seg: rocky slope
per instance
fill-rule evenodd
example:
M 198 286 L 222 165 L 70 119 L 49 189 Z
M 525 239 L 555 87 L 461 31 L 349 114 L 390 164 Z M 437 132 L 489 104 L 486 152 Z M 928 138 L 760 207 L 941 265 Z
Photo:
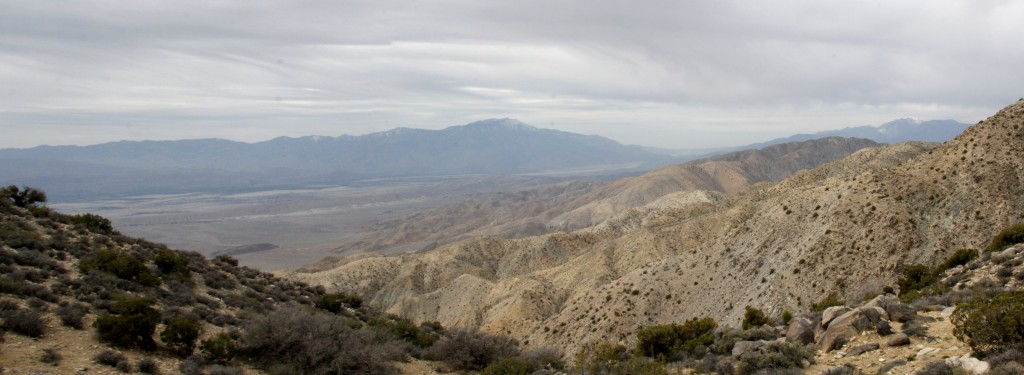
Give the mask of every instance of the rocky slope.
M 896 269 L 910 263 L 935 263 L 954 249 L 981 246 L 999 229 L 1024 218 L 1024 100 L 1017 102 L 944 144 L 908 143 L 864 149 L 832 163 L 793 175 L 775 184 L 763 184 L 717 202 L 633 209 L 592 229 L 511 240 L 492 238 L 469 239 L 422 254 L 350 259 L 332 270 L 292 275 L 300 279 L 366 295 L 374 305 L 416 320 L 436 319 L 447 325 L 461 325 L 510 334 L 531 345 L 552 345 L 570 350 L 590 341 L 627 341 L 639 327 L 711 315 L 726 324 L 736 324 L 746 304 L 758 307 L 775 316 L 785 309 L 803 312 L 812 303 L 833 292 L 852 301 L 893 284 Z
M 476 198 L 375 225 L 368 234 L 356 241 L 340 245 L 337 250 L 341 252 L 363 251 L 412 250 L 435 247 L 473 236 L 489 235 L 512 238 L 549 233 L 556 230 L 569 231 L 590 227 L 628 209 L 645 205 L 673 192 L 702 190 L 733 194 L 759 182 L 779 180 L 798 171 L 814 167 L 840 158 L 866 147 L 879 146 L 874 142 L 862 139 L 833 137 L 771 146 L 762 149 L 743 151 L 661 168 L 642 175 L 608 183 L 594 182 L 572 182 L 519 192 Z M 313 268 L 322 269 L 338 259 L 330 260 Z

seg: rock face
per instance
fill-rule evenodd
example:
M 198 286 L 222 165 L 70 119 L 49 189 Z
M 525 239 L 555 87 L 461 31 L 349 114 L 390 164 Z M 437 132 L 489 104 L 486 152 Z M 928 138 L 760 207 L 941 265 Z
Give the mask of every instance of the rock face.
M 951 357 L 946 359 L 945 361 L 948 365 L 961 368 L 965 370 L 969 373 L 978 375 L 988 373 L 990 366 L 987 362 L 975 358 L 968 355 L 966 355 L 959 357 Z
M 793 342 L 797 342 L 805 345 L 813 342 L 815 337 L 815 331 L 813 323 L 809 320 L 803 317 L 796 317 L 791 320 L 786 332 L 786 339 Z
M 904 323 L 913 320 L 917 317 L 917 313 L 911 306 L 901 303 L 895 295 L 881 295 L 871 300 L 866 306 L 880 307 L 885 311 L 888 320 Z
M 1024 116 L 1024 104 L 1021 100 L 942 145 L 911 143 L 863 149 L 845 158 L 794 175 L 774 184 L 761 184 L 717 202 L 685 206 L 632 209 L 587 230 L 516 239 L 479 238 L 462 241 L 427 252 L 396 257 L 366 257 L 327 271 L 293 275 L 302 280 L 362 294 L 371 305 L 417 320 L 438 320 L 447 326 L 469 326 L 510 335 L 530 345 L 548 345 L 571 350 L 589 342 L 629 342 L 640 327 L 711 315 L 722 324 L 738 325 L 745 305 L 757 306 L 773 317 L 785 311 L 807 311 L 811 304 L 832 293 L 853 302 L 893 284 L 899 266 L 916 263 L 936 264 L 958 248 L 982 248 L 996 231 L 1024 220 Z
M 898 333 L 889 339 L 887 343 L 888 346 L 905 346 L 910 344 L 910 340 L 908 336 L 902 333 Z

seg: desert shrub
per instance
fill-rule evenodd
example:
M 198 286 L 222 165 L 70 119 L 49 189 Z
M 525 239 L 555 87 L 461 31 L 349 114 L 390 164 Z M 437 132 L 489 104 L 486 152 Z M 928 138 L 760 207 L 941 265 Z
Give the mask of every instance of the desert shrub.
M 389 334 L 395 338 L 409 343 L 422 348 L 430 347 L 436 341 L 437 337 L 428 331 L 422 330 L 409 320 L 393 316 L 388 318 L 375 319 L 370 322 L 370 325 L 379 329 Z
M 920 319 L 915 319 L 904 324 L 901 330 L 903 333 L 909 336 L 926 337 L 928 332 L 928 328 L 926 324 Z
M 958 306 L 951 319 L 954 326 L 954 335 L 969 345 L 977 353 L 986 354 L 1013 349 L 1021 350 L 1024 343 L 1024 291 L 1013 291 L 999 294 L 990 299 L 979 299 Z
M 77 226 L 79 226 L 93 232 L 104 234 L 111 234 L 115 232 L 110 221 L 106 218 L 99 215 L 86 213 L 84 214 L 73 215 L 68 217 L 68 222 Z
M 127 356 L 120 352 L 109 350 L 103 350 L 93 358 L 96 363 L 107 366 L 113 367 L 119 370 L 119 371 L 127 373 L 132 371 L 133 367 Z
M 46 248 L 46 242 L 41 235 L 30 227 L 24 228 L 12 222 L 2 222 L 0 225 L 0 242 L 4 243 L 13 249 L 17 249 L 21 248 L 28 249 L 42 250 Z
M 146 298 L 129 296 L 120 298 L 112 307 L 112 311 L 117 315 L 107 314 L 99 316 L 93 323 L 99 337 L 103 341 L 120 347 L 150 350 L 154 348 L 155 344 L 152 336 L 157 325 L 160 321 L 160 313 L 152 307 L 153 300 Z
M 70 327 L 76 329 L 83 329 L 83 319 L 89 310 L 88 306 L 80 303 L 71 303 L 63 302 L 56 308 L 56 314 L 59 318 L 64 326 Z
M 1019 363 L 1024 364 L 1024 353 L 1017 349 L 1009 349 L 991 355 L 986 358 L 986 360 L 992 367 L 996 367 L 1004 363 L 1016 362 Z
M 742 321 L 742 327 L 744 330 L 765 325 L 771 325 L 774 323 L 759 309 L 750 306 L 746 306 L 743 320 Z
M 546 368 L 560 371 L 565 369 L 565 365 L 562 359 L 562 353 L 555 349 L 543 347 L 529 350 L 522 353 L 520 358 L 532 364 L 538 369 L 542 369 Z
M 3 321 L 2 328 L 25 336 L 37 338 L 42 336 L 46 330 L 46 322 L 41 313 L 37 311 L 27 309 L 23 309 L 15 307 L 13 308 L 6 307 L 0 311 L 0 317 Z
M 901 295 L 906 294 L 913 291 L 917 291 L 927 286 L 935 281 L 935 275 L 930 267 L 922 264 L 915 264 L 905 267 L 901 272 L 901 276 L 898 281 Z
M 1009 362 L 998 365 L 992 366 L 992 370 L 987 374 L 992 375 L 1015 375 L 1024 374 L 1024 367 L 1021 363 L 1015 362 Z
M 0 293 L 4 293 L 18 296 L 39 298 L 46 301 L 55 302 L 60 299 L 46 286 L 14 278 L 13 275 L 4 275 L 0 277 Z
M 708 348 L 711 353 L 722 355 L 731 355 L 732 349 L 736 342 L 743 341 L 776 340 L 779 336 L 779 332 L 773 328 L 763 326 L 755 329 L 742 330 L 726 327 L 722 327 L 714 332 L 714 341 Z
M 42 191 L 31 187 L 25 186 L 19 189 L 15 184 L 0 188 L 0 199 L 15 206 L 25 208 L 39 203 L 43 203 L 47 201 L 47 195 Z
M 234 267 L 238 267 L 238 263 L 237 259 L 227 255 L 218 255 L 220 256 L 216 256 L 213 260 L 215 262 Z
M 678 353 L 696 354 L 705 350 L 705 348 L 713 343 L 714 339 L 713 333 L 717 325 L 713 319 L 709 318 L 698 319 L 694 317 L 681 325 L 675 324 L 659 325 L 644 328 L 637 332 L 637 352 L 642 355 L 653 358 L 662 359 L 671 359 Z
M 113 250 L 99 250 L 91 257 L 83 259 L 80 263 L 80 268 L 85 272 L 95 270 L 114 275 L 118 278 L 137 282 L 143 285 L 151 286 L 159 284 L 159 279 L 155 277 L 147 267 L 144 262 L 136 257 L 121 251 Z
M 358 296 L 341 293 L 335 293 L 331 294 L 325 294 L 320 297 L 316 304 L 316 307 L 334 313 L 341 313 L 342 307 L 347 306 L 353 308 L 359 308 L 362 304 L 362 299 Z
M 496 361 L 491 363 L 480 372 L 481 375 L 530 375 L 538 368 L 533 364 L 521 358 L 501 358 Z
M 784 325 L 788 325 L 792 319 L 793 317 L 792 312 L 791 314 L 788 310 L 784 310 L 780 317 L 781 319 L 781 323 Z
M 823 311 L 829 307 L 837 306 L 841 306 L 845 303 L 834 293 L 826 296 L 823 299 L 816 303 L 812 304 L 811 309 L 815 312 L 819 312 Z
M 937 274 L 944 271 L 958 266 L 967 264 L 972 260 L 977 258 L 979 254 L 977 250 L 973 249 L 961 249 L 956 251 L 941 264 L 938 268 Z
M 202 341 L 200 344 L 200 350 L 204 358 L 212 362 L 224 364 L 229 362 L 235 357 L 237 350 L 235 341 L 228 333 L 219 333 L 210 338 Z
M 994 236 L 986 250 L 987 252 L 1001 251 L 1015 244 L 1024 242 L 1024 223 L 1017 224 L 1004 229 Z
M 199 356 L 193 355 L 186 358 L 186 359 L 179 363 L 178 370 L 183 375 L 201 375 L 202 373 L 201 369 L 204 363 L 203 358 Z
M 384 350 L 385 345 L 367 345 L 372 338 L 368 332 L 351 328 L 343 318 L 333 315 L 314 312 L 291 306 L 286 306 L 251 320 L 244 326 L 239 342 L 239 353 L 264 369 L 274 365 L 285 365 L 300 373 L 321 374 L 372 374 L 389 373 L 394 370 L 387 362 L 401 359 Z
M 169 321 L 160 335 L 161 341 L 177 354 L 185 356 L 190 355 L 193 351 L 197 340 L 201 333 L 201 327 L 200 323 L 194 320 L 183 318 L 174 318 Z
M 478 371 L 483 369 L 490 363 L 502 358 L 513 357 L 519 355 L 518 343 L 511 338 L 462 329 L 450 330 L 448 335 L 440 339 L 424 352 L 425 358 L 444 362 L 456 370 Z
M 941 360 L 927 363 L 924 368 L 915 373 L 915 375 L 966 375 L 966 372 L 959 368 L 954 367 Z
M 44 348 L 40 358 L 40 362 L 50 364 L 55 366 L 59 364 L 63 357 L 53 348 Z
M 620 345 L 601 344 L 585 345 L 577 354 L 574 365 L 574 371 L 584 375 L 667 375 L 667 372 L 661 362 L 645 357 L 633 356 L 631 351 Z
M 738 362 L 737 372 L 741 374 L 751 374 L 760 371 L 770 371 L 777 372 L 778 370 L 795 369 L 801 368 L 804 361 L 812 361 L 815 353 L 813 349 L 801 345 L 796 343 L 786 342 L 771 342 L 765 347 L 759 350 L 751 350 L 741 354 L 738 358 Z
M 156 361 L 149 357 L 144 357 L 139 360 L 136 365 L 138 372 L 140 373 L 152 375 L 159 375 L 159 367 L 156 362 Z
M 163 277 L 181 281 L 186 281 L 190 280 L 190 275 L 189 260 L 185 255 L 173 250 L 165 249 L 160 249 L 155 252 L 153 260 L 157 268 Z

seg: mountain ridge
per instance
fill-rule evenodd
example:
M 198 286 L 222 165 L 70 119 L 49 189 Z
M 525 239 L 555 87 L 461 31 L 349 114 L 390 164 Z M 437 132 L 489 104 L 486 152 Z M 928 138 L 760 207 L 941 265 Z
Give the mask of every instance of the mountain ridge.
M 596 227 L 580 231 L 506 240 L 489 237 L 469 239 L 423 253 L 393 257 L 363 257 L 326 271 L 291 276 L 335 289 L 365 293 L 369 302 L 392 313 L 419 320 L 436 319 L 446 324 L 467 326 L 508 334 L 532 345 L 554 345 L 571 351 L 588 342 L 628 342 L 639 327 L 713 315 L 725 324 L 736 325 L 748 304 L 775 316 L 785 311 L 806 311 L 810 305 L 831 294 L 853 301 L 894 284 L 898 268 L 915 263 L 933 264 L 959 248 L 982 246 L 997 230 L 1024 219 L 1024 136 L 1024 99 L 1009 106 L 945 144 L 907 143 L 862 149 L 845 158 L 795 174 L 775 184 L 763 183 L 714 203 L 691 204 L 681 207 L 632 209 Z

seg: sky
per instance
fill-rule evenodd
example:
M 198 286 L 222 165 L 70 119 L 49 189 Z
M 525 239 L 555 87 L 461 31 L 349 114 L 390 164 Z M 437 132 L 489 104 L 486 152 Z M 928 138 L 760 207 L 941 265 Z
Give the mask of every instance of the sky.
M 0 147 L 29 147 L 42 144 L 91 144 L 114 140 L 210 138 L 256 141 L 282 136 L 362 134 L 398 127 L 437 129 L 482 119 L 512 117 L 535 126 L 606 136 L 624 143 L 671 148 L 699 148 L 738 145 L 796 133 L 881 123 L 898 118 L 948 119 L 974 123 L 1024 95 L 1024 1 L 965 0 L 875 1 L 565 1 L 561 0 L 329 1 L 174 0 L 92 1 L 0 0 L 0 133 Z

